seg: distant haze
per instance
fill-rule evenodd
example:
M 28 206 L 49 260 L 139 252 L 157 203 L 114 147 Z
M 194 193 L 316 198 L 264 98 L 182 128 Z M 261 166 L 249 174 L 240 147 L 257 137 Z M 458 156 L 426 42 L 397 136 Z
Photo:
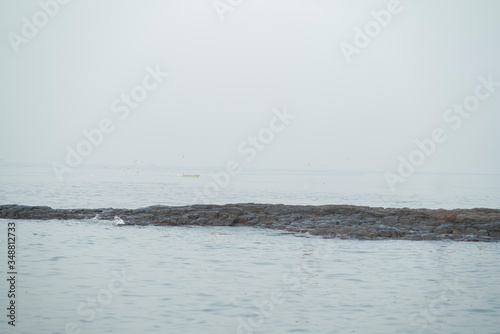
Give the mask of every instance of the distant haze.
M 104 118 L 113 122 L 102 126 L 113 130 L 96 137 L 90 153 L 82 159 L 81 165 L 142 164 L 160 166 L 223 167 L 232 160 L 257 168 L 280 168 L 377 171 L 397 169 L 400 156 L 407 158 L 418 147 L 414 141 L 431 138 L 434 129 L 441 128 L 446 140 L 435 147 L 417 172 L 500 173 L 500 1 L 401 1 L 386 26 L 374 32 L 367 46 L 355 47 L 357 27 L 364 33 L 366 23 L 375 20 L 371 13 L 388 9 L 390 1 L 248 0 L 221 13 L 211 0 L 169 1 L 119 0 L 97 1 L 74 0 L 61 4 L 36 35 L 21 42 L 12 33 L 23 38 L 23 26 L 42 10 L 38 1 L 4 1 L 0 4 L 1 40 L 0 45 L 1 77 L 0 163 L 33 163 L 50 165 L 55 161 L 65 164 L 69 147 L 75 150 L 81 140 L 87 140 L 82 131 L 97 129 Z M 445 111 L 476 93 L 481 78 L 498 83 L 480 89 L 483 98 L 473 112 Z M 121 94 L 130 95 L 138 85 L 135 94 L 141 101 L 126 105 Z M 358 49 L 347 60 L 341 46 L 343 42 Z M 293 117 L 287 123 L 275 118 L 284 110 Z M 256 136 L 261 149 L 252 145 L 249 136 Z M 250 159 L 252 147 L 256 157 Z

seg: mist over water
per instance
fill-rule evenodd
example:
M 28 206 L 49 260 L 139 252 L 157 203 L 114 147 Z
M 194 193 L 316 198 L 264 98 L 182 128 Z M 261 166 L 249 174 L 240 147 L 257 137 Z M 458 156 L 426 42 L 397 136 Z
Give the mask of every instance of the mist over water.
M 379 173 L 347 172 L 318 172 L 295 170 L 282 171 L 264 170 L 245 171 L 240 174 L 227 179 L 219 178 L 220 169 L 193 169 L 202 175 L 198 178 L 183 177 L 182 169 L 142 168 L 131 166 L 110 168 L 87 168 L 75 170 L 64 183 L 58 182 L 51 168 L 4 168 L 0 174 L 0 204 L 44 205 L 56 208 L 135 208 L 157 205 L 179 206 L 195 204 L 260 203 L 312 205 L 340 204 L 385 207 L 434 208 L 500 208 L 500 175 L 439 175 L 427 174 L 415 175 L 403 185 L 392 191 L 385 181 L 384 175 Z
M 253 168 L 396 171 L 401 157 L 408 160 L 419 147 L 416 143 L 433 140 L 437 147 L 416 166 L 417 172 L 462 173 L 500 173 L 499 135 L 497 129 L 499 119 L 500 45 L 499 2 L 486 0 L 479 2 L 444 0 L 439 3 L 409 1 L 365 0 L 355 3 L 348 1 L 231 1 L 223 0 L 159 1 L 113 0 L 107 2 L 47 0 L 27 0 L 20 2 L 5 2 L 0 5 L 3 38 L 0 44 L 2 115 L 0 126 L 0 159 L 7 163 L 70 164 L 126 165 L 138 160 L 159 166 L 224 166 L 232 158 Z M 293 116 L 288 123 L 272 122 L 275 111 L 285 109 Z M 257 151 L 257 158 L 246 162 L 251 146 Z M 348 55 L 343 51 L 347 44 L 356 50 Z M 256 144 L 251 144 L 251 137 L 258 137 Z
M 136 208 L 157 205 L 180 206 L 195 204 L 262 203 L 305 205 L 337 204 L 405 208 L 500 208 L 500 34 L 500 1 L 441 0 L 437 2 L 402 0 L 315 1 L 225 0 L 156 1 L 134 0 L 26 0 L 0 2 L 0 10 L 0 203 L 63 208 Z M 0 257 L 7 261 L 8 226 L 16 225 L 17 327 L 7 326 L 4 302 L 8 281 L 0 278 L 1 333 L 248 333 L 498 333 L 500 326 L 500 243 L 377 241 L 342 240 L 239 227 L 188 227 L 118 226 L 120 216 L 113 221 L 44 221 L 0 220 Z M 489 222 L 492 232 L 500 222 Z

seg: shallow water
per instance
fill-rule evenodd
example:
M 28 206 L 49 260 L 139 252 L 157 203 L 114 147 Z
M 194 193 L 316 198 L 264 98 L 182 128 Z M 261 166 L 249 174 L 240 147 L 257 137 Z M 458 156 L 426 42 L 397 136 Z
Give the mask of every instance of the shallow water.
M 79 330 L 83 333 L 499 333 L 500 323 L 500 243 L 376 241 L 339 240 L 289 234 L 277 231 L 238 227 L 162 227 L 116 226 L 111 222 L 89 220 L 85 221 L 17 221 L 18 271 L 18 324 L 13 332 L 2 320 L 0 327 L 2 333 L 66 333 L 65 328 Z M 6 249 L 6 235 L 1 233 L 1 248 Z M 6 283 L 3 279 L 0 288 L 3 295 L 6 290 Z M 7 220 L 0 220 L 0 226 L 6 227 Z

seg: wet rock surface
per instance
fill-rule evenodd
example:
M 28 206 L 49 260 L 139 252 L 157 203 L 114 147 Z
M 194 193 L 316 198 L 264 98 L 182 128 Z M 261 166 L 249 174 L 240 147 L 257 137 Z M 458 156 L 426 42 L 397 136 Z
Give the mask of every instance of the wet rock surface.
M 483 208 L 473 209 L 438 210 L 398 208 L 382 208 L 340 205 L 307 206 L 256 204 L 243 204 L 213 205 L 195 205 L 179 207 L 157 206 L 135 209 L 53 209 L 49 207 L 13 205 L 0 205 L 0 219 L 59 220 L 89 219 L 112 220 L 117 216 L 125 222 L 122 226 L 133 225 L 180 226 L 185 225 L 214 226 L 248 226 L 306 233 L 328 237 L 368 239 L 442 240 L 447 239 L 466 241 L 500 241 L 500 210 Z

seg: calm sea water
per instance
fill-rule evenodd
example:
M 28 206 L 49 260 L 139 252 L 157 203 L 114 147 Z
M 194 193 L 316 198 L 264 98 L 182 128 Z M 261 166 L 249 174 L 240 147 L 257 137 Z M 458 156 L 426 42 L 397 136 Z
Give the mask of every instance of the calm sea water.
M 89 333 L 498 333 L 500 329 L 500 248 L 498 243 L 481 243 L 335 240 L 248 228 L 164 227 L 120 227 L 103 221 L 17 221 L 18 237 L 18 323 L 15 329 L 8 331 L 5 318 L 0 325 L 2 333 L 65 333 L 67 329 Z M 2 279 L 2 296 L 7 287 Z M 7 241 L 2 233 L 2 245 Z
M 17 246 L 17 324 L 14 329 L 6 324 L 7 282 L 3 277 L 0 284 L 1 302 L 5 311 L 0 324 L 1 333 L 500 333 L 500 243 L 488 243 L 337 240 L 258 229 L 238 227 L 190 227 L 116 226 L 113 222 L 93 220 L 75 221 L 20 221 L 16 221 Z M 379 175 L 367 174 L 275 173 L 253 172 L 234 177 L 229 185 L 210 198 L 212 203 L 261 202 L 296 204 L 352 204 L 394 207 L 499 207 L 498 178 L 493 176 L 415 176 L 393 194 Z M 211 181 L 210 177 L 184 178 L 174 171 L 120 169 L 116 170 L 78 170 L 64 183 L 57 182 L 49 169 L 3 169 L 0 175 L 0 202 L 68 208 L 79 207 L 117 207 L 134 208 L 157 204 L 174 205 L 191 204 Z M 7 220 L 1 220 L 0 247 L 5 253 L 2 273 L 7 271 Z
M 336 173 L 297 171 L 261 171 L 247 172 L 231 177 L 228 181 L 219 179 L 219 186 L 210 174 L 219 174 L 219 170 L 190 172 L 201 172 L 202 176 L 198 178 L 182 177 L 183 170 L 155 169 L 139 169 L 132 166 L 117 169 L 76 169 L 71 173 L 65 175 L 63 183 L 59 182 L 51 168 L 0 168 L 0 203 L 6 204 L 47 205 L 56 208 L 100 208 L 104 207 L 127 208 L 135 208 L 153 205 L 189 205 L 195 203 L 209 203 L 218 204 L 251 202 L 258 203 L 305 204 L 319 205 L 324 204 L 344 204 L 389 207 L 432 208 L 472 208 L 477 207 L 500 208 L 500 175 L 414 175 L 391 191 L 382 174 L 353 172 Z

